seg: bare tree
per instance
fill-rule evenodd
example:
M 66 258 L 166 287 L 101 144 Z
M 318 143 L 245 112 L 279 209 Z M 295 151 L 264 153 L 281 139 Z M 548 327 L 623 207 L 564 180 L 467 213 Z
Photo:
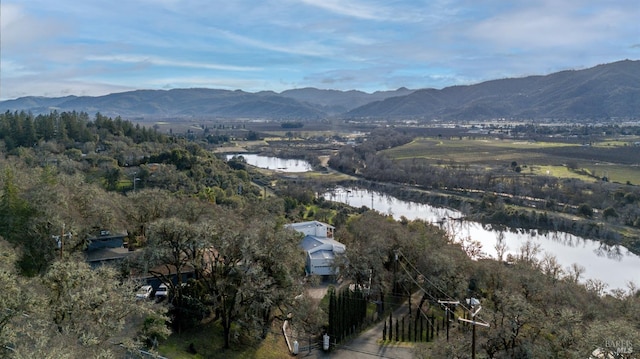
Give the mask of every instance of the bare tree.
M 608 286 L 608 284 L 598 279 L 587 279 L 585 282 L 585 286 L 587 290 L 597 295 L 597 296 L 601 296 L 604 295 L 605 291 Z
M 566 278 L 570 281 L 574 283 L 578 283 L 581 277 L 584 273 L 586 269 L 585 268 L 585 267 L 576 263 L 571 264 L 567 269 L 567 274 Z
M 555 256 L 547 252 L 546 251 L 540 263 L 540 268 L 542 272 L 554 280 L 559 280 L 564 272 L 563 273 L 562 267 Z
M 538 265 L 537 255 L 541 252 L 541 248 L 539 243 L 535 243 L 531 240 L 527 240 L 520 248 L 520 251 L 518 256 L 518 260 L 522 262 L 528 263 L 535 267 Z
M 505 238 L 504 233 L 503 231 L 499 231 L 497 235 L 497 241 L 495 246 L 494 247 L 496 251 L 497 260 L 502 263 L 505 254 L 508 249 L 508 247 L 504 238 Z

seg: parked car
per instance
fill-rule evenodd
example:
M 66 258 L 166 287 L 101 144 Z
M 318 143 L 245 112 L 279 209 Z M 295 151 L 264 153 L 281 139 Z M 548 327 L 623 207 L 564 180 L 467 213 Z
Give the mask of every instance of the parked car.
M 143 285 L 136 293 L 136 299 L 140 300 L 143 299 L 150 299 L 154 288 L 150 285 Z
M 155 295 L 156 299 L 160 300 L 165 299 L 168 295 L 168 288 L 166 284 L 161 284 L 156 291 Z

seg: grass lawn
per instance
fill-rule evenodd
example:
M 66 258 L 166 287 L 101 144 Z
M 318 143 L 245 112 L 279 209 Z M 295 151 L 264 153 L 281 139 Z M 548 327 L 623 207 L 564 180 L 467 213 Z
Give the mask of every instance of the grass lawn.
M 248 340 L 239 339 L 237 343 L 232 341 L 230 349 L 223 349 L 224 343 L 223 339 L 222 328 L 218 322 L 211 323 L 211 322 L 197 328 L 186 330 L 179 334 L 175 333 L 173 334 L 159 346 L 159 353 L 171 359 L 207 359 L 224 358 L 237 359 L 262 358 L 271 359 L 284 358 L 290 356 L 281 329 L 281 323 L 275 322 L 272 329 L 264 340 L 257 342 L 251 342 Z M 192 343 L 196 353 L 189 352 L 189 348 Z
M 603 163 L 584 163 L 580 162 L 579 167 L 597 177 L 607 177 L 611 182 L 626 183 L 628 181 L 633 184 L 638 184 L 638 179 L 640 175 L 640 168 L 636 166 L 632 166 Z M 534 174 L 544 175 L 548 175 L 560 178 L 574 178 L 586 181 L 594 181 L 594 177 L 580 174 L 570 170 L 565 166 L 560 166 L 544 165 L 538 166 L 530 166 Z
M 540 166 L 536 165 L 537 166 L 529 166 L 530 169 L 532 169 L 534 174 L 551 176 L 559 178 L 575 178 L 584 181 L 593 181 L 594 179 L 589 176 L 580 174 L 570 170 L 565 166 L 541 165 Z

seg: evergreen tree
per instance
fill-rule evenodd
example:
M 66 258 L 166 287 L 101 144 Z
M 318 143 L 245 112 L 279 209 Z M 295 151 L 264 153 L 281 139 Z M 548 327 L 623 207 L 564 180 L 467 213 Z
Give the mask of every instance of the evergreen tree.
M 20 197 L 19 189 L 15 182 L 13 173 L 11 168 L 5 168 L 3 191 L 0 197 L 0 235 L 12 243 L 17 244 L 26 228 L 28 222 L 34 211 L 29 206 L 28 202 Z

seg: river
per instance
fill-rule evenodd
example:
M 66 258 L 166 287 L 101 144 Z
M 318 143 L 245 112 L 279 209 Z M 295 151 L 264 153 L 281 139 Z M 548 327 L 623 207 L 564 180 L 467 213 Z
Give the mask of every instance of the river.
M 497 259 L 496 245 L 501 236 L 507 247 L 503 259 L 508 254 L 517 254 L 522 246 L 528 241 L 539 245 L 540 249 L 537 258 L 542 258 L 545 253 L 552 254 L 565 271 L 574 263 L 583 266 L 585 270 L 581 278 L 581 283 L 588 279 L 600 280 L 608 285 L 608 289 L 627 289 L 627 284 L 631 281 L 637 284 L 640 274 L 640 257 L 630 252 L 622 246 L 608 246 L 600 242 L 583 238 L 563 232 L 549 232 L 541 233 L 519 229 L 500 231 L 476 222 L 460 220 L 462 212 L 401 200 L 381 193 L 355 188 L 338 188 L 323 195 L 325 199 L 347 204 L 356 208 L 364 206 L 399 219 L 402 215 L 408 219 L 420 219 L 442 226 L 457 242 L 469 238 L 480 243 L 482 247 L 482 256 Z
M 475 222 L 460 220 L 462 213 L 458 211 L 402 200 L 377 192 L 354 188 L 340 188 L 323 194 L 325 199 L 343 203 L 356 207 L 364 206 L 399 219 L 403 216 L 409 219 L 421 219 L 439 225 L 458 242 L 469 238 L 480 243 L 482 247 L 482 256 L 497 259 L 496 245 L 500 238 L 506 246 L 503 258 L 508 254 L 516 255 L 522 246 L 529 241 L 540 246 L 541 251 L 537 254 L 539 259 L 548 253 L 554 256 L 565 271 L 575 263 L 585 268 L 581 282 L 587 279 L 600 280 L 608 285 L 608 289 L 626 289 L 629 282 L 640 284 L 640 257 L 630 252 L 622 246 L 608 246 L 600 242 L 583 238 L 563 232 L 547 232 L 527 231 L 523 229 L 496 230 L 491 227 Z M 305 160 L 289 159 L 253 154 L 236 154 L 243 156 L 248 164 L 258 167 L 278 171 L 295 173 L 311 171 L 313 167 Z M 225 157 L 230 160 L 234 155 L 229 154 Z

